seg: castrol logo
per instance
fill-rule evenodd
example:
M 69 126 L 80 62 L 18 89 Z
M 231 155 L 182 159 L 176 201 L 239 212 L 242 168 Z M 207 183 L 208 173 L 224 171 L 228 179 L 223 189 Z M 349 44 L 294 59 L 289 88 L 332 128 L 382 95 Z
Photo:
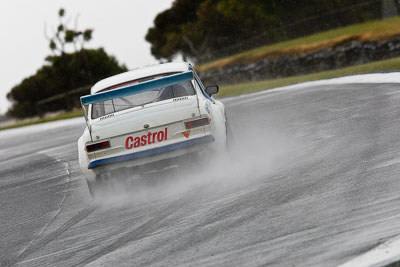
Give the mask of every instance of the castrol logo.
M 141 136 L 136 137 L 130 136 L 126 138 L 125 145 L 126 149 L 131 149 L 136 148 L 150 144 L 161 142 L 167 140 L 167 128 L 164 129 L 164 130 L 156 132 L 150 132 L 150 131 L 146 134 Z

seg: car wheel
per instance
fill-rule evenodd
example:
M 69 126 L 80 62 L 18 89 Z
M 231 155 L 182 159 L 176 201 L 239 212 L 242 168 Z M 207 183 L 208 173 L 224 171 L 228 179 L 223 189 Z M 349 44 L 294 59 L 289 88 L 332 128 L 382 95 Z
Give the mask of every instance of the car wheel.
M 93 181 L 91 182 L 87 181 L 88 189 L 93 200 L 94 199 L 98 199 L 100 197 L 102 189 L 101 191 L 101 188 L 100 183 L 97 181 Z
M 101 198 L 103 196 L 111 191 L 113 187 L 110 183 L 108 178 L 109 174 L 107 173 L 103 173 L 105 174 L 97 174 L 94 181 L 87 181 L 89 191 L 93 199 L 97 200 Z
M 227 149 L 228 149 L 232 148 L 233 144 L 233 135 L 229 121 L 226 118 L 226 145 Z

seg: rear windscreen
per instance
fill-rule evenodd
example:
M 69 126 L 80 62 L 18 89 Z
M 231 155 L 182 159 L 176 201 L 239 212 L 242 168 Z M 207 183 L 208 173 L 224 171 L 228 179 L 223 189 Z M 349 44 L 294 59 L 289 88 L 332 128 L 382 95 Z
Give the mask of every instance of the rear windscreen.
M 195 91 L 190 81 L 180 83 L 165 87 L 157 89 L 145 91 L 140 93 L 105 101 L 93 103 L 92 108 L 91 118 L 94 119 L 116 112 L 138 106 L 142 106 L 146 104 L 153 103 L 177 97 L 195 95 Z

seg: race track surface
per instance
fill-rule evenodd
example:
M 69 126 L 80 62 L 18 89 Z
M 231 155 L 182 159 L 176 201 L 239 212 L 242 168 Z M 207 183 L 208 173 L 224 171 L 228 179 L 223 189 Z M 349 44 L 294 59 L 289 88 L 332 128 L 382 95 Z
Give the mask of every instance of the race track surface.
M 170 175 L 153 183 L 140 184 L 128 191 L 117 192 L 95 203 L 91 200 L 85 181 L 79 170 L 76 141 L 85 127 L 81 118 L 0 132 L 0 266 L 7 266 L 271 266 L 334 266 L 344 263 L 400 233 L 400 84 L 334 84 L 293 90 L 285 90 L 227 99 L 225 100 L 235 140 L 229 157 L 217 157 L 200 169 L 196 168 Z

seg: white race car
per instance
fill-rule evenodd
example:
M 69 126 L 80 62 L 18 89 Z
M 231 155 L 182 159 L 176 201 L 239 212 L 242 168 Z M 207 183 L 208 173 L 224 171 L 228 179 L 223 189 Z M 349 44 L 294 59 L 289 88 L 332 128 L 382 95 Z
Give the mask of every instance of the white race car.
M 99 194 L 116 179 L 120 173 L 140 174 L 149 169 L 162 169 L 169 165 L 177 165 L 193 155 L 224 150 L 227 143 L 227 133 L 225 108 L 222 102 L 215 100 L 211 95 L 218 92 L 218 86 L 204 87 L 191 65 L 186 63 L 167 63 L 126 72 L 104 79 L 95 84 L 91 89 L 91 95 L 81 97 L 81 102 L 87 126 L 78 141 L 79 163 L 87 181 L 90 193 L 94 197 Z

